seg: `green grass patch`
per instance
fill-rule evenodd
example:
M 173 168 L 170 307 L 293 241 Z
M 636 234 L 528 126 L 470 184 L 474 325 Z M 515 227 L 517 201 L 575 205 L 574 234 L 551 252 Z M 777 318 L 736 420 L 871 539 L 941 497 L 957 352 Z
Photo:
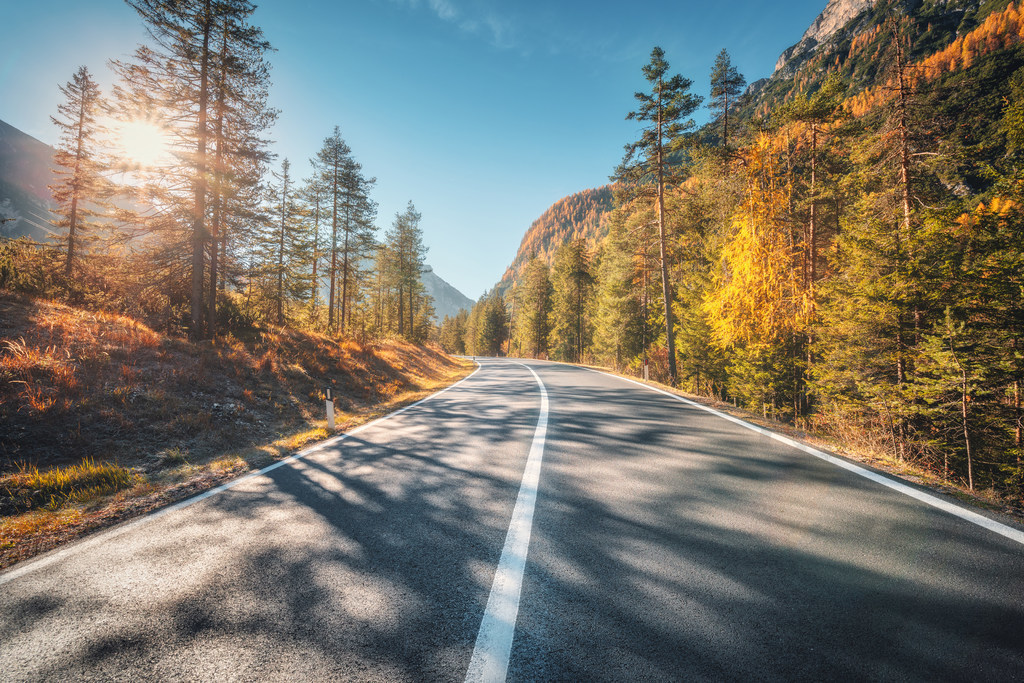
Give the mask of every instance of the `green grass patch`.
M 130 470 L 113 463 L 97 462 L 87 457 L 82 462 L 65 467 L 40 470 L 33 466 L 22 465 L 18 471 L 0 477 L 0 515 L 15 514 L 37 509 L 57 510 L 71 504 L 83 503 L 130 488 L 142 482 L 143 478 Z

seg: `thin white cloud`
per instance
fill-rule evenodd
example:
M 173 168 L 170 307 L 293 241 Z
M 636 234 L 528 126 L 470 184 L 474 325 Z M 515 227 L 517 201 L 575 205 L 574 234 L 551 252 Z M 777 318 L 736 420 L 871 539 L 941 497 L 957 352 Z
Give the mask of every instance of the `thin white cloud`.
M 498 49 L 519 51 L 525 55 L 537 52 L 555 54 L 578 53 L 603 62 L 615 62 L 635 60 L 634 50 L 624 50 L 621 37 L 614 33 L 591 31 L 575 17 L 568 17 L 556 5 L 530 9 L 504 0 L 387 0 L 410 11 L 428 11 L 438 19 L 453 26 L 463 33 L 486 41 Z
M 453 3 L 448 0 L 429 0 L 429 8 L 441 19 L 447 21 L 454 21 L 458 19 L 459 14 Z
M 466 34 L 480 36 L 492 43 L 496 47 L 507 49 L 521 47 L 515 38 L 518 33 L 516 22 L 499 11 L 500 3 L 490 0 L 424 0 L 389 0 L 393 3 L 414 11 L 419 9 L 423 4 L 439 19 L 453 25 Z

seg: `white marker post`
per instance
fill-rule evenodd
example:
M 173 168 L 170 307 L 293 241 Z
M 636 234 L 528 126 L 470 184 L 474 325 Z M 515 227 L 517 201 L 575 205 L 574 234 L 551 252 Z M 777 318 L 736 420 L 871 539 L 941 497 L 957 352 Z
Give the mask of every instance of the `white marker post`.
M 325 399 L 327 422 L 327 428 L 329 432 L 335 431 L 334 407 L 332 387 L 327 387 L 325 391 Z

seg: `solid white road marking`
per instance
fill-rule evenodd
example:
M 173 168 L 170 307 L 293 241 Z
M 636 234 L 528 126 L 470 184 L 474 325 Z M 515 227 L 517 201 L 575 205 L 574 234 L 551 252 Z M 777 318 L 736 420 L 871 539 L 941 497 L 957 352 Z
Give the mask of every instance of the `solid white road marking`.
M 750 430 L 769 437 L 844 469 L 918 500 L 926 504 L 1024 545 L 1024 532 L 910 486 L 804 444 L 769 430 L 672 393 L 638 381 L 589 368 L 584 369 L 637 385 L 708 412 Z
M 278 468 L 334 445 L 350 437 L 414 408 L 447 392 L 472 378 L 482 368 L 478 362 L 476 369 L 469 375 L 458 382 L 418 401 L 349 431 L 303 449 L 288 457 L 259 470 L 245 475 L 175 504 L 90 537 L 86 540 L 52 552 L 36 560 L 31 560 L 16 568 L 0 575 L 0 585 L 5 584 L 33 571 L 43 568 L 71 554 L 107 541 L 137 527 L 153 521 L 165 515 L 192 505 L 229 489 L 253 477 L 265 474 Z
M 504 545 L 499 561 L 465 680 L 471 682 L 505 682 L 517 617 L 523 577 L 527 558 L 548 422 L 548 396 L 544 383 L 533 369 L 522 363 L 516 363 L 531 371 L 539 387 L 541 399 L 540 414 Z

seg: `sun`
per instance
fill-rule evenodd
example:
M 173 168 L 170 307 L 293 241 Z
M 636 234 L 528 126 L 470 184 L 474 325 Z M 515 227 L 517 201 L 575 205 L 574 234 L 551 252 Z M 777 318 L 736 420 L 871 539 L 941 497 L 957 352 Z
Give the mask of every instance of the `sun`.
M 145 167 L 155 166 L 169 157 L 169 141 L 165 130 L 152 122 L 144 120 L 128 121 L 120 127 L 120 146 L 129 161 Z

